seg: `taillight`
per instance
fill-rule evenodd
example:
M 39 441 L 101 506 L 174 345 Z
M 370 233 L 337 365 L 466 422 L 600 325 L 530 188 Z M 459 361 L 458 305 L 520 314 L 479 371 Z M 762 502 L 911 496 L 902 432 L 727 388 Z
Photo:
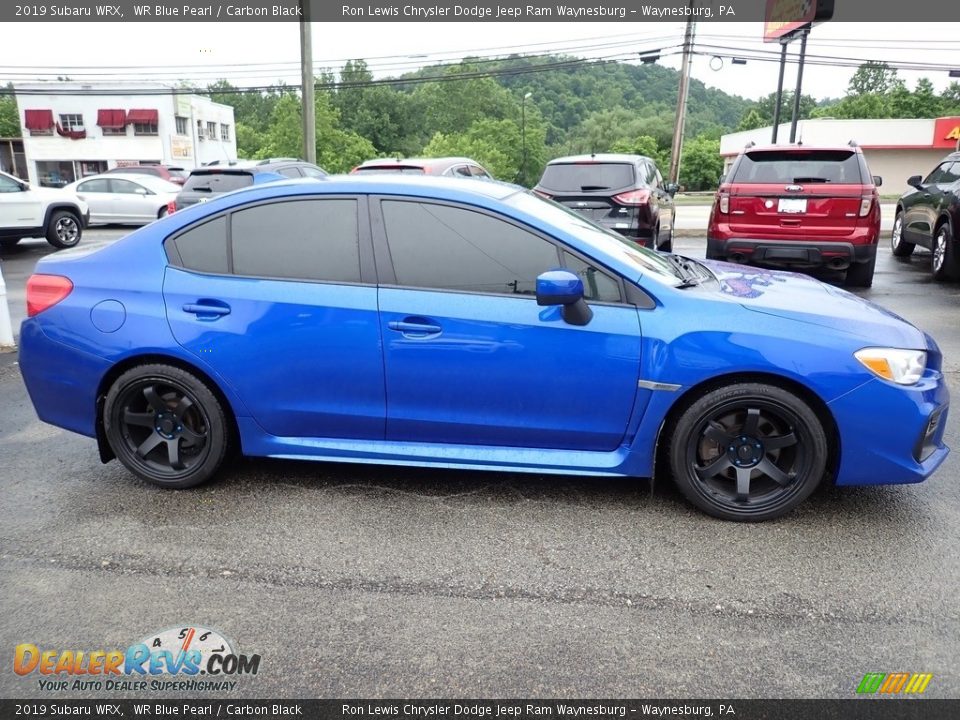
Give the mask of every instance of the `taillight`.
M 26 287 L 26 301 L 28 317 L 32 317 L 48 309 L 66 298 L 72 292 L 73 284 L 70 279 L 62 276 L 41 274 L 34 274 L 28 279 Z
M 873 195 L 863 195 L 861 198 L 861 202 L 859 210 L 859 216 L 864 217 L 868 215 L 872 207 L 873 199 Z
M 650 191 L 646 189 L 628 191 L 612 197 L 614 201 L 624 205 L 643 205 L 648 203 L 650 196 Z
M 720 212 L 724 214 L 728 214 L 730 207 L 730 197 L 728 193 L 722 192 L 718 194 L 718 207 Z
M 176 202 L 172 200 L 167 203 L 166 209 L 168 215 L 173 214 L 176 210 Z
M 552 199 L 553 196 L 543 191 L 535 189 L 533 189 L 533 193 L 543 198 L 548 199 Z

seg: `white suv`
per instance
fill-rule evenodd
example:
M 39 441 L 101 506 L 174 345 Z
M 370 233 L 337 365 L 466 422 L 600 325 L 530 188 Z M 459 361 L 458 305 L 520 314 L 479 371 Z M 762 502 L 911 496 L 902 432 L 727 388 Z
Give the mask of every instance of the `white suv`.
M 37 188 L 6 173 L 0 171 L 0 247 L 11 247 L 25 237 L 45 237 L 50 244 L 59 249 L 73 247 L 80 242 L 83 229 L 89 221 L 89 206 L 74 194 L 63 190 L 48 188 Z

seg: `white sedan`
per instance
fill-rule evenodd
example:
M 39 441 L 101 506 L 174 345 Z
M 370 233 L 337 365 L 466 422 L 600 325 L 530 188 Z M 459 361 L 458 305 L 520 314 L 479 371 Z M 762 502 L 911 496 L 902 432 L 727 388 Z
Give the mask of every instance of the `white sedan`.
M 65 189 L 74 193 L 87 202 L 90 208 L 90 224 L 146 224 L 166 215 L 171 204 L 182 187 L 160 178 L 146 175 L 113 175 L 104 174 L 86 177 L 69 185 Z

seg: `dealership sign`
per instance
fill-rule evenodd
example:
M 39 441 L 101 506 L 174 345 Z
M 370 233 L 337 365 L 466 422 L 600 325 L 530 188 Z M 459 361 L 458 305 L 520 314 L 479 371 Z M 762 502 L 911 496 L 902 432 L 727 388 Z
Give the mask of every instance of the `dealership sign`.
M 954 149 L 958 147 L 958 143 L 960 143 L 960 117 L 955 116 L 951 117 L 945 117 L 936 119 L 934 128 L 933 147 Z
M 764 32 L 764 42 L 770 42 L 779 41 L 812 24 L 825 21 L 832 18 L 834 6 L 834 0 L 767 0 L 766 5 Z

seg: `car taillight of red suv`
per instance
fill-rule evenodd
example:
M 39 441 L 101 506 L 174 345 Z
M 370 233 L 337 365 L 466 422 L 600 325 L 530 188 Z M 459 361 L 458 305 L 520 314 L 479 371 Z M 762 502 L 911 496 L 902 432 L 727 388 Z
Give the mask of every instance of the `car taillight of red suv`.
M 800 271 L 827 268 L 846 272 L 846 285 L 857 287 L 870 287 L 873 279 L 880 228 L 879 177 L 871 176 L 863 154 L 857 145 L 841 147 L 808 147 L 800 145 L 745 148 L 737 158 L 718 189 L 711 212 L 707 236 L 707 258 Z

